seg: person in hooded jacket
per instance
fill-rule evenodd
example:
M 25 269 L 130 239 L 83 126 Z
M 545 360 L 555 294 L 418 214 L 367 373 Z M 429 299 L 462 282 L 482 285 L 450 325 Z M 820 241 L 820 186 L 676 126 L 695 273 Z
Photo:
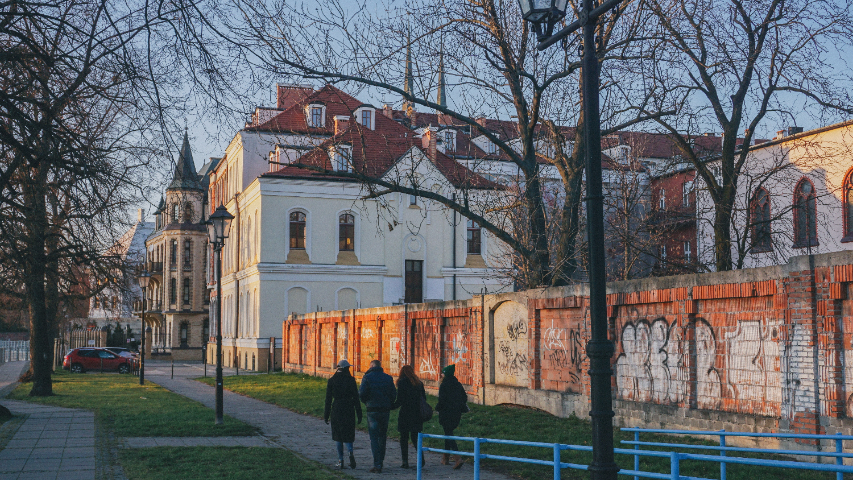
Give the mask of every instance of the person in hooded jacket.
M 353 445 L 355 434 L 356 417 L 359 424 L 362 420 L 362 412 L 356 382 L 349 370 L 350 365 L 348 361 L 344 359 L 338 363 L 336 372 L 327 382 L 324 416 L 325 423 L 329 424 L 331 418 L 332 437 L 336 444 L 339 461 L 336 467 L 344 469 L 344 444 L 347 448 L 349 453 L 349 464 L 352 469 L 356 469 L 356 462 L 353 451 Z
M 365 403 L 367 413 L 368 429 L 374 461 L 374 465 L 370 473 L 382 473 L 386 449 L 386 442 L 390 411 L 396 398 L 396 389 L 392 377 L 384 372 L 378 360 L 371 360 L 370 367 L 363 377 L 359 390 L 360 400 Z
M 421 418 L 421 401 L 426 399 L 425 389 L 423 383 L 417 376 L 412 366 L 406 365 L 401 368 L 396 384 L 397 388 L 397 397 L 392 408 L 400 408 L 398 419 L 398 426 L 402 463 L 401 468 L 409 469 L 408 456 L 408 442 L 410 437 L 413 445 L 417 447 L 418 432 L 423 431 L 423 422 Z
M 468 411 L 467 404 L 467 395 L 462 385 L 455 376 L 455 365 L 448 365 L 442 371 L 442 379 L 439 388 L 438 403 L 435 409 L 439 415 L 439 422 L 446 436 L 452 436 L 455 429 L 459 426 L 462 414 Z M 445 450 L 459 451 L 456 441 L 445 439 Z M 465 457 L 457 455 L 455 459 L 454 469 L 459 469 L 465 463 Z M 443 454 L 441 463 L 446 466 L 449 462 L 449 454 Z

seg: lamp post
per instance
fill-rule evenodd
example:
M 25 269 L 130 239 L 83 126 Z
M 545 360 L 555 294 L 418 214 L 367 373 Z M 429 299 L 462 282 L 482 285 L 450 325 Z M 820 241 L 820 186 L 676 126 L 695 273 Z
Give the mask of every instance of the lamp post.
M 606 287 L 601 159 L 601 139 L 599 109 L 599 66 L 596 50 L 595 30 L 599 18 L 608 11 L 620 5 L 623 0 L 609 0 L 595 6 L 599 2 L 592 0 L 583 0 L 577 20 L 553 35 L 553 27 L 564 18 L 566 10 L 566 0 L 519 0 L 524 20 L 531 22 L 537 35 L 538 50 L 543 50 L 581 28 L 583 44 L 582 73 L 582 100 L 585 150 L 588 230 L 591 338 L 585 349 L 590 361 L 591 407 L 593 460 L 589 468 L 592 480 L 615 480 L 619 469 L 614 460 L 613 421 L 610 360 L 614 352 L 613 342 L 607 338 Z
M 139 385 L 144 385 L 144 371 L 145 349 L 145 317 L 146 295 L 146 290 L 149 284 L 151 275 L 144 269 L 137 277 L 139 285 L 142 291 L 141 324 L 141 336 L 139 380 Z
M 221 302 L 222 296 L 221 273 L 221 251 L 225 241 L 228 237 L 231 222 L 235 216 L 230 214 L 224 206 L 220 204 L 209 218 L 206 224 L 208 229 L 209 240 L 216 254 L 216 283 L 217 287 L 216 306 L 216 369 L 215 402 L 215 424 L 219 425 L 223 423 L 223 386 L 222 363 L 222 320 L 221 315 L 222 309 Z

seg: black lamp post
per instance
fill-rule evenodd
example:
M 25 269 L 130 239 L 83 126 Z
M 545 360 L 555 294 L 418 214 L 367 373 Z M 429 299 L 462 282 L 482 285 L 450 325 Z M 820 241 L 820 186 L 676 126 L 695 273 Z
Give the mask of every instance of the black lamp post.
M 525 20 L 532 22 L 537 36 L 539 50 L 543 50 L 581 28 L 583 29 L 582 88 L 586 173 L 590 296 L 591 338 L 586 347 L 586 353 L 590 359 L 591 407 L 593 460 L 589 468 L 593 480 L 616 480 L 619 469 L 614 460 L 611 384 L 612 371 L 610 365 L 610 360 L 614 352 L 614 346 L 607 336 L 606 291 L 606 278 L 604 244 L 602 176 L 601 167 L 601 139 L 599 109 L 599 64 L 596 52 L 595 30 L 599 18 L 608 11 L 618 6 L 624 0 L 608 0 L 594 7 L 598 2 L 593 0 L 582 0 L 577 20 L 552 36 L 554 25 L 564 17 L 566 9 L 566 0 L 520 0 L 522 15 Z
M 144 385 L 144 370 L 145 348 L 145 317 L 146 295 L 146 290 L 149 284 L 151 276 L 147 271 L 142 271 L 137 278 L 142 291 L 141 324 L 141 336 L 139 380 L 139 385 Z
M 221 314 L 222 310 L 221 259 L 221 251 L 229 232 L 231 222 L 234 218 L 222 204 L 208 218 L 207 224 L 209 240 L 216 253 L 216 283 L 217 287 L 216 306 L 216 356 L 215 417 L 215 425 L 223 424 L 223 386 L 222 363 L 222 319 Z

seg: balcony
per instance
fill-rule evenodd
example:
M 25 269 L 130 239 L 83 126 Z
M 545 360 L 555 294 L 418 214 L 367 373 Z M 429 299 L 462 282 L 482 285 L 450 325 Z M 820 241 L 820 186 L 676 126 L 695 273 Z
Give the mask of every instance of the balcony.
M 163 271 L 163 262 L 148 262 L 147 268 L 149 273 L 153 275 L 162 275 Z
M 669 207 L 665 209 L 656 209 L 651 212 L 649 216 L 649 223 L 653 226 L 659 227 L 680 228 L 689 226 L 695 224 L 696 218 L 695 206 L 692 203 L 688 205 L 679 205 L 675 207 Z
M 158 313 L 162 311 L 162 302 L 157 301 L 150 299 L 146 299 L 145 303 L 146 303 L 145 307 L 146 313 Z M 141 314 L 143 300 L 135 300 L 133 303 L 133 313 L 137 315 Z

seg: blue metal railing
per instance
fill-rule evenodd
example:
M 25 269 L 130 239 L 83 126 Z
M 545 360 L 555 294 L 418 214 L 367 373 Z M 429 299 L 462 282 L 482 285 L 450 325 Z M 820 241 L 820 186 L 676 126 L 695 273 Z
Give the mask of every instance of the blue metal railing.
M 780 455 L 803 455 L 819 457 L 835 458 L 835 466 L 843 466 L 843 458 L 853 458 L 853 453 L 843 453 L 843 440 L 853 440 L 853 436 L 838 434 L 833 435 L 827 434 L 762 433 L 736 432 L 727 432 L 723 429 L 718 431 L 702 431 L 632 428 L 621 428 L 622 431 L 634 433 L 634 440 L 620 442 L 629 445 L 633 445 L 635 450 L 639 450 L 641 446 L 719 451 L 719 457 L 727 457 L 726 452 L 758 453 Z M 791 450 L 787 449 L 772 449 L 741 447 L 730 447 L 726 445 L 726 437 L 742 437 L 808 440 L 818 441 L 823 440 L 832 440 L 835 445 L 835 452 Z M 639 433 L 649 433 L 673 435 L 698 435 L 719 437 L 719 446 L 697 445 L 688 445 L 675 443 L 655 442 L 640 442 Z M 737 463 L 718 458 L 720 465 L 720 480 L 727 480 L 726 463 Z M 843 472 L 849 472 L 845 470 L 828 470 L 836 472 L 836 480 L 843 480 Z M 639 470 L 639 457 L 635 455 L 634 462 L 635 469 Z M 827 465 L 818 463 L 793 462 L 802 465 Z M 780 462 L 775 460 L 768 460 L 770 466 L 778 466 Z M 822 468 L 814 468 L 811 470 L 825 470 Z
M 621 469 L 618 474 L 632 476 L 636 479 L 645 478 L 668 480 L 713 480 L 700 477 L 689 477 L 680 475 L 680 463 L 685 460 L 694 460 L 720 463 L 721 480 L 726 480 L 726 464 L 736 464 L 832 472 L 837 473 L 837 479 L 841 480 L 843 473 L 853 473 L 853 466 L 843 466 L 843 458 L 853 458 L 853 453 L 842 453 L 841 440 L 853 440 L 853 436 L 833 435 L 757 434 L 719 431 L 712 432 L 696 431 L 629 429 L 622 430 L 635 432 L 634 441 L 621 442 L 632 445 L 631 449 L 615 448 L 614 453 L 618 455 L 630 455 L 634 457 L 633 470 Z M 418 433 L 417 479 L 422 480 L 423 472 L 422 453 L 426 451 L 474 457 L 474 480 L 480 480 L 481 460 L 488 459 L 533 464 L 553 467 L 553 479 L 560 480 L 562 469 L 587 470 L 590 465 L 562 462 L 561 451 L 592 452 L 592 446 L 587 446 L 469 437 L 437 435 Z M 726 447 L 726 436 L 748 436 L 807 439 L 831 439 L 836 441 L 836 452 L 807 452 L 794 450 L 754 449 L 739 447 Z M 481 453 L 481 446 L 487 443 L 545 448 L 553 450 L 553 460 L 543 460 Z M 655 442 L 639 442 L 640 432 L 649 433 L 666 433 L 700 435 L 720 435 L 720 446 L 695 445 Z M 837 463 L 829 464 L 726 456 L 726 451 L 835 457 Z M 473 442 L 473 452 L 459 451 L 425 447 L 422 442 L 426 438 Z M 640 470 L 640 457 L 654 457 L 670 459 L 670 473 L 647 472 Z M 642 450 L 641 446 L 708 449 L 720 451 L 720 455 L 697 454 L 668 451 Z

